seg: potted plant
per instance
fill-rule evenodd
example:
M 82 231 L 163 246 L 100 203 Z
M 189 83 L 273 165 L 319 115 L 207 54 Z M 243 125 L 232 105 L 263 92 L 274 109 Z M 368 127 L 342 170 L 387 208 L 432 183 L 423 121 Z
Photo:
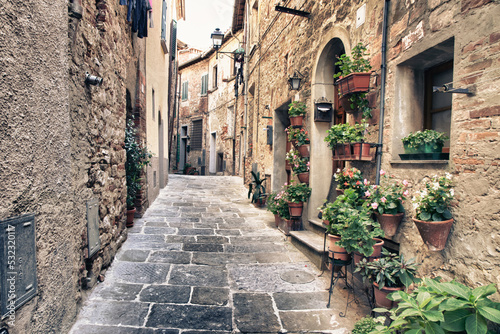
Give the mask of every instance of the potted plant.
M 311 194 L 312 189 L 308 185 L 304 183 L 296 183 L 293 179 L 289 184 L 285 184 L 285 199 L 287 200 L 291 217 L 301 217 L 302 215 L 303 203 L 307 201 Z
M 442 153 L 442 149 L 446 140 L 450 138 L 444 133 L 429 129 L 422 131 L 418 131 L 411 133 L 402 139 L 405 154 L 399 156 L 403 159 L 412 159 L 416 160 L 427 159 L 431 160 L 443 158 Z
M 300 155 L 298 151 L 291 149 L 286 155 L 286 161 L 290 164 L 293 171 L 297 176 L 301 182 L 308 184 L 309 182 L 309 173 L 310 165 L 309 158 L 304 158 Z
M 336 189 L 338 194 L 342 193 L 347 189 L 351 188 L 355 190 L 359 196 L 365 193 L 366 189 L 369 185 L 368 181 L 362 177 L 362 172 L 358 169 L 354 167 L 350 168 L 347 167 L 342 170 L 338 169 L 334 175 L 334 178 L 337 183 Z
M 454 190 L 452 187 L 452 175 L 446 172 L 445 176 L 434 176 L 431 178 L 424 178 L 424 189 L 421 191 L 417 191 L 413 199 L 413 204 L 416 216 L 412 218 L 417 227 L 424 242 L 430 251 L 440 251 L 444 249 L 453 221 L 452 215 L 450 211 L 451 203 L 454 197 Z
M 310 142 L 307 129 L 301 128 L 294 128 L 291 126 L 285 129 L 288 136 L 288 140 L 294 144 L 302 157 L 309 157 L 310 152 L 309 151 L 309 146 Z
M 409 287 L 412 283 L 418 283 L 420 280 L 415 276 L 418 268 L 414 259 L 405 260 L 403 255 L 394 254 L 383 248 L 381 258 L 377 261 L 368 262 L 365 258 L 357 264 L 354 273 L 359 272 L 363 278 L 363 282 L 367 280 L 375 286 L 374 293 L 376 305 L 379 307 L 393 308 L 393 301 L 388 299 L 387 295 L 395 291 L 399 291 Z
M 385 316 L 381 322 L 380 322 L 376 319 L 373 318 L 369 316 L 365 316 L 356 322 L 352 331 L 351 334 L 368 334 L 375 330 L 377 326 L 384 322 L 385 318 Z
M 126 152 L 126 158 L 125 169 L 126 173 L 127 195 L 126 201 L 127 209 L 127 220 L 126 227 L 133 227 L 133 219 L 136 211 L 135 204 L 135 200 L 138 192 L 141 188 L 140 180 L 143 169 L 146 165 L 149 165 L 152 154 L 143 145 L 137 137 L 137 131 L 134 125 L 134 120 L 129 118 L 125 132 L 125 139 L 124 144 Z
M 186 175 L 191 175 L 194 170 L 194 167 L 189 163 L 185 163 L 183 169 L 183 174 Z
M 367 133 L 367 128 L 368 124 L 363 119 L 362 123 L 357 123 L 353 125 L 345 124 L 335 124 L 328 130 L 327 135 L 324 140 L 332 150 L 334 160 L 371 160 L 372 158 L 370 154 L 370 144 L 364 142 L 364 138 Z
M 447 333 L 452 332 L 456 333 L 479 334 L 494 333 L 488 330 L 488 321 L 495 324 L 500 324 L 500 303 L 493 301 L 488 297 L 498 292 L 494 283 L 472 289 L 456 281 L 446 282 L 441 282 L 439 278 L 433 279 L 423 278 L 422 282 L 410 293 L 400 291 L 390 294 L 388 298 L 398 303 L 396 308 L 389 310 L 382 308 L 375 308 L 374 312 L 389 312 L 392 321 L 389 326 L 377 325 L 375 330 L 370 333 L 375 334 L 414 333 Z
M 269 195 L 266 201 L 267 209 L 275 215 L 275 223 L 278 228 L 281 219 L 289 220 L 290 218 L 288 204 L 285 198 L 285 191 L 283 190 L 279 192 L 274 192 Z
M 392 176 L 388 176 L 384 170 L 380 170 L 380 174 L 383 178 L 380 186 L 375 185 L 371 186 L 365 193 L 369 207 L 372 208 L 377 219 L 385 233 L 385 237 L 391 237 L 395 235 L 398 227 L 404 215 L 405 210 L 404 209 L 403 204 L 409 194 L 407 187 L 408 183 L 405 179 L 402 182 L 394 181 Z
M 365 95 L 369 88 L 371 72 L 370 73 L 371 67 L 370 62 L 364 57 L 368 55 L 366 52 L 366 48 L 363 44 L 359 43 L 352 49 L 351 56 L 347 56 L 346 54 L 341 55 L 335 65 L 339 66 L 340 71 L 335 74 L 333 78 L 339 78 L 335 84 L 339 89 L 340 102 L 346 112 L 353 112 L 357 110 L 362 111 L 364 119 L 365 118 L 371 117 L 371 110 Z
M 289 104 L 289 108 L 288 112 L 290 120 L 292 126 L 297 127 L 301 127 L 303 123 L 303 119 L 306 113 L 306 104 L 303 102 L 298 101 L 294 101 Z
M 267 197 L 265 188 L 264 184 L 266 181 L 266 177 L 260 179 L 260 172 L 254 173 L 252 170 L 251 173 L 253 179 L 252 183 L 249 184 L 249 188 L 248 197 L 251 201 L 257 207 L 262 207 L 265 205 L 266 197 Z

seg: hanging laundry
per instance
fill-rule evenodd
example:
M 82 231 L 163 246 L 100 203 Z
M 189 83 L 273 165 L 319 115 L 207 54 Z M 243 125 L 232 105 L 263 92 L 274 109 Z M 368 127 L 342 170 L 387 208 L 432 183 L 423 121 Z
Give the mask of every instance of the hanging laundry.
M 140 14 L 138 20 L 138 38 L 148 37 L 148 12 L 151 8 L 148 0 L 138 0 L 138 2 L 142 2 L 140 8 Z
M 134 13 L 136 6 L 136 1 L 138 0 L 129 0 L 128 3 L 127 21 L 130 22 L 134 21 L 133 20 Z
M 149 15 L 149 19 L 150 23 L 149 27 L 152 28 L 154 28 L 152 10 L 153 5 L 152 4 L 152 0 L 149 0 L 150 8 L 149 13 L 148 11 Z
M 128 5 L 127 0 L 120 0 L 119 4 L 122 5 L 127 5 L 127 3 Z

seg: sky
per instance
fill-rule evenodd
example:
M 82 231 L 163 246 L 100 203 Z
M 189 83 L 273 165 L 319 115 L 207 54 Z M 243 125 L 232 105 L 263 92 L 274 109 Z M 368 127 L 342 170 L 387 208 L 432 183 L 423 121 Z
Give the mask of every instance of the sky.
M 234 3 L 234 0 L 185 0 L 186 10 L 186 20 L 178 20 L 178 39 L 188 44 L 189 46 L 197 48 L 203 51 L 209 48 L 212 44 L 210 36 L 213 31 L 217 28 L 224 32 L 231 27 Z

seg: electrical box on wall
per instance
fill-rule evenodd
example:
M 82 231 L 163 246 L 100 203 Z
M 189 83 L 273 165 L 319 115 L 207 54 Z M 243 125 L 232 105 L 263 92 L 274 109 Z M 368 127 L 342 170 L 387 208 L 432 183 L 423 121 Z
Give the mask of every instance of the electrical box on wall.
M 273 143 L 273 126 L 269 125 L 267 127 L 267 145 L 272 145 Z
M 360 27 L 363 23 L 364 24 L 366 16 L 366 3 L 365 3 L 357 10 L 356 21 L 356 28 Z
M 315 100 L 314 121 L 317 122 L 331 122 L 333 114 L 333 109 L 332 102 L 327 100 L 327 99 L 323 97 L 316 101 Z

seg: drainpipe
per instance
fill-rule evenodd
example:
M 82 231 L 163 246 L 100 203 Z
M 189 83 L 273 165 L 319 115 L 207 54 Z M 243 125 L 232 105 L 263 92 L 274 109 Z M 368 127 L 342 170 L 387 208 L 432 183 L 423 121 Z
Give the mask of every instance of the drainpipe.
M 380 103 L 379 130 L 379 135 L 377 147 L 376 160 L 376 185 L 380 185 L 380 176 L 383 142 L 383 129 L 384 125 L 385 103 L 386 74 L 387 69 L 386 56 L 387 39 L 388 21 L 388 15 L 390 0 L 385 0 L 384 4 L 383 27 L 382 35 L 381 58 L 381 80 Z

